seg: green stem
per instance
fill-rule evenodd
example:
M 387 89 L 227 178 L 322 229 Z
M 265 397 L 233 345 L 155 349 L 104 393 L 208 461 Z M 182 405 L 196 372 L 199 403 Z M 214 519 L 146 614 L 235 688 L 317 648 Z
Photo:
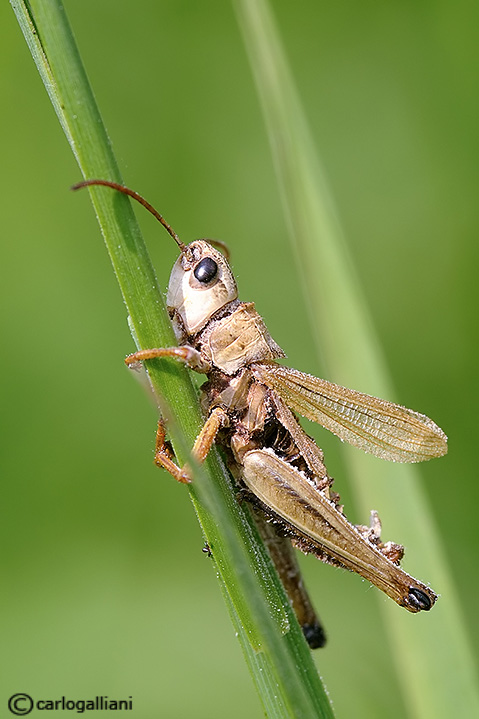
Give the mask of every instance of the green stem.
M 230 479 L 216 452 L 212 452 L 203 467 L 194 467 L 195 480 L 190 491 L 197 514 L 217 566 L 220 584 L 267 714 L 271 717 L 332 717 L 332 710 L 299 627 L 265 549 L 259 540 L 248 512 L 238 504 Z M 32 0 L 28 3 L 12 0 L 11 3 L 58 117 L 85 178 L 101 178 L 122 182 L 121 177 L 61 2 L 57 0 Z M 106 188 L 94 187 L 89 191 L 127 308 L 134 338 L 140 348 L 174 345 L 174 336 L 153 269 L 128 199 Z M 186 370 L 172 360 L 157 360 L 149 363 L 149 375 L 163 414 L 167 418 L 175 452 L 180 463 L 185 462 L 202 422 L 196 394 Z

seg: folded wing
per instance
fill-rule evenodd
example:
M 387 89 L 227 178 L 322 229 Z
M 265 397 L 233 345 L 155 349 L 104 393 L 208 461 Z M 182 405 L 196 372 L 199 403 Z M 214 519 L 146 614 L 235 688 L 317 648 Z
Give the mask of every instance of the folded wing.
M 428 417 L 399 405 L 352 390 L 275 363 L 257 363 L 252 368 L 256 379 L 278 393 L 290 408 L 305 417 L 320 424 L 343 440 L 367 452 L 389 461 L 406 462 L 419 462 L 444 455 L 447 451 L 447 438 L 443 431 Z

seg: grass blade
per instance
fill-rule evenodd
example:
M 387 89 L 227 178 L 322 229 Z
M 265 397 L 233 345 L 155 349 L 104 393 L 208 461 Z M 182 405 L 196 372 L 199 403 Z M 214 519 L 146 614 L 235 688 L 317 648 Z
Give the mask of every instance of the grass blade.
M 332 711 L 306 644 L 263 546 L 259 541 L 248 513 L 239 504 L 229 478 L 214 451 L 202 468 L 196 467 L 191 497 L 217 566 L 221 587 L 241 641 L 247 661 L 269 717 L 332 717 Z M 12 5 L 53 105 L 84 177 L 99 177 L 121 182 L 121 177 L 61 2 L 54 0 L 32 0 L 28 3 L 12 0 Z M 91 197 L 127 308 L 134 337 L 139 347 L 166 346 L 175 343 L 172 330 L 146 249 L 127 198 L 104 188 L 91 188 Z M 163 363 L 154 361 L 149 368 L 151 381 L 158 396 L 163 415 L 168 418 L 170 432 L 178 459 L 184 463 L 202 421 L 195 391 L 185 369 L 170 360 Z

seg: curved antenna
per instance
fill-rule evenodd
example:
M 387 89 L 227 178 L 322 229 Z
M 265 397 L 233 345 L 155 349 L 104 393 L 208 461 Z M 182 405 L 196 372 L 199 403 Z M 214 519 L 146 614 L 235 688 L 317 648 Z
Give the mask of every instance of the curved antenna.
M 101 179 L 92 179 L 79 182 L 71 187 L 73 191 L 89 186 L 104 186 L 109 187 L 133 198 L 147 209 L 163 226 L 174 240 L 182 252 L 186 251 L 186 246 L 163 217 L 149 202 L 136 192 L 121 184 L 114 182 Z
M 201 238 L 201 242 L 202 241 L 206 242 L 214 247 L 220 251 L 224 256 L 229 263 L 231 254 L 228 245 L 224 242 L 220 240 L 208 238 Z

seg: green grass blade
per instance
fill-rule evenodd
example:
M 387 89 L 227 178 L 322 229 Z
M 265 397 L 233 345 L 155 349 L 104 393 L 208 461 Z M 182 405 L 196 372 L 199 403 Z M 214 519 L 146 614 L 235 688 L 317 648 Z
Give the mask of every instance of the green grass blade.
M 195 481 L 189 491 L 206 538 L 212 550 L 222 590 L 229 608 L 254 679 L 269 717 L 325 717 L 332 717 L 332 710 L 301 632 L 263 546 L 259 541 L 247 511 L 241 507 L 217 454 L 213 451 L 202 469 L 195 466 Z M 121 182 L 120 174 L 62 5 L 58 0 L 32 0 L 28 3 L 12 0 L 12 5 L 53 105 L 84 177 L 99 177 Z M 105 188 L 91 188 L 91 197 L 127 308 L 134 337 L 140 347 L 167 346 L 175 342 L 172 330 L 151 264 L 128 199 Z M 150 379 L 158 396 L 162 412 L 167 417 L 176 454 L 180 462 L 185 462 L 202 421 L 196 394 L 185 368 L 171 361 L 156 361 L 149 364 Z
M 366 305 L 350 259 L 337 216 L 268 4 L 265 0 L 237 0 L 236 6 L 265 118 L 287 218 L 295 247 L 312 326 L 322 358 L 330 371 L 330 379 L 393 400 L 391 384 Z M 401 483 L 392 479 L 391 465 L 370 458 L 351 448 L 345 448 L 355 492 L 365 520 L 373 503 L 387 518 L 387 536 L 404 543 L 415 556 L 414 574 L 429 581 L 442 596 L 430 614 L 412 616 L 389 602 L 381 602 L 400 681 L 411 716 L 443 718 L 479 716 L 479 704 L 474 665 L 456 594 L 437 532 L 421 487 L 418 470 L 411 466 L 402 467 Z

